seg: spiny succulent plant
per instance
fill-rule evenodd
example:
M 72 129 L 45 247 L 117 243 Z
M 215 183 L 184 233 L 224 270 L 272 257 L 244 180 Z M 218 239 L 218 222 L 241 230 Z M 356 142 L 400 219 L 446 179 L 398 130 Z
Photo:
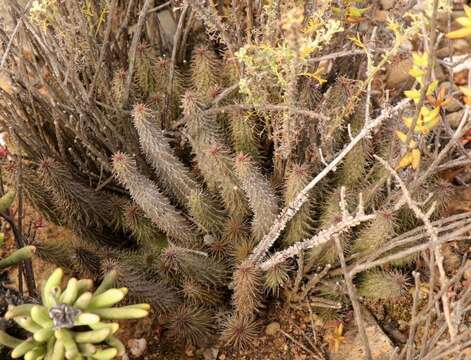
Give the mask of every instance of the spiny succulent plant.
M 311 235 L 314 228 L 314 201 L 311 194 L 310 199 L 304 204 L 292 220 L 288 223 L 283 240 L 286 245 L 291 245 L 301 239 L 306 239 Z M 307 185 L 310 180 L 310 172 L 307 165 L 294 164 L 285 179 L 284 199 L 285 205 L 290 204 L 301 190 Z
M 228 344 L 242 350 L 250 347 L 257 338 L 259 334 L 260 329 L 260 325 L 258 321 L 251 317 L 244 316 L 239 314 L 235 314 L 228 317 L 224 323 L 224 327 L 222 333 L 222 340 Z
M 113 165 L 115 172 L 119 179 L 127 188 L 138 205 L 143 209 L 146 214 L 158 227 L 162 229 L 175 241 L 179 244 L 190 246 L 194 246 L 198 241 L 190 223 L 182 215 L 176 208 L 171 205 L 170 201 L 151 180 L 140 174 L 137 168 L 136 161 L 123 153 L 116 153 L 113 158 Z
M 377 217 L 353 230 L 341 233 L 340 240 L 349 267 L 419 223 L 411 211 L 390 206 L 401 195 L 390 179 L 390 171 L 372 157 L 373 152 L 394 166 L 401 150 L 394 138 L 398 115 L 389 116 L 390 104 L 378 95 L 377 83 L 371 84 L 375 64 L 389 60 L 390 52 L 382 53 L 394 38 L 407 38 L 394 25 L 372 34 L 323 4 L 314 11 L 292 1 L 269 2 L 254 12 L 250 2 L 238 2 L 236 15 L 223 0 L 217 9 L 209 2 L 187 0 L 192 12 L 174 11 L 180 25 L 169 47 L 159 22 L 148 22 L 150 14 L 161 10 L 130 6 L 124 1 L 94 3 L 85 10 L 73 2 L 39 1 L 20 36 L 14 37 L 4 66 L 12 84 L 6 90 L 0 83 L 0 124 L 10 132 L 12 155 L 22 158 L 22 186 L 27 200 L 48 222 L 67 227 L 82 240 L 78 246 L 63 240 L 60 244 L 34 242 L 39 256 L 83 275 L 116 272 L 116 286 L 129 288 L 130 297 L 151 303 L 159 314 L 169 319 L 167 329 L 177 341 L 195 343 L 215 330 L 208 323 L 232 295 L 233 314 L 222 324 L 224 339 L 237 346 L 246 347 L 256 335 L 256 317 L 263 309 L 264 293 L 276 294 L 297 269 L 283 262 L 263 272 L 251 256 L 285 209 L 290 211 L 300 191 L 325 169 L 381 112 L 382 120 L 307 195 L 307 199 L 262 258 L 263 259 L 343 222 L 340 203 L 343 185 L 347 187 L 349 211 L 358 205 L 356 193 L 362 192 L 366 211 Z M 306 256 L 300 289 L 324 268 L 339 273 L 338 251 L 332 239 L 297 256 Z M 426 175 L 412 196 L 419 201 L 437 200 L 436 217 L 443 215 L 446 193 L 430 172 L 397 169 L 405 184 Z M 325 298 L 330 316 L 348 303 L 344 286 L 318 284 L 308 293 Z M 354 42 L 378 36 L 388 44 L 374 52 L 362 46 L 369 55 L 365 70 L 364 54 L 346 53 L 350 31 L 362 33 Z M 389 275 L 358 274 L 354 282 L 375 292 Z M 433 151 L 427 148 L 422 155 L 422 167 L 432 162 Z M 441 150 L 445 137 L 429 133 Z M 17 178 L 21 173 L 15 162 L 9 171 Z M 178 327 L 185 328 L 186 340 L 177 335 Z M 32 56 L 21 58 L 26 43 Z M 10 39 L 1 28 L 0 39 Z M 415 261 L 417 255 L 401 260 Z
M 133 115 L 134 124 L 139 135 L 140 144 L 143 151 L 157 173 L 159 178 L 166 190 L 170 191 L 175 199 L 183 206 L 188 206 L 188 199 L 191 193 L 200 189 L 199 183 L 191 176 L 190 172 L 175 155 L 168 141 L 165 137 L 163 131 L 158 128 L 157 119 L 153 115 L 150 109 L 143 104 L 138 104 L 134 106 Z
M 223 298 L 219 292 L 213 288 L 207 285 L 199 283 L 190 278 L 187 279 L 182 282 L 182 291 L 183 295 L 190 303 L 209 306 L 214 306 L 220 304 Z
M 138 319 L 148 316 L 149 304 L 137 304 L 120 307 L 113 307 L 125 297 L 128 291 L 126 288 L 113 288 L 112 285 L 115 280 L 115 273 L 107 274 L 98 288 L 93 292 L 93 280 L 71 278 L 63 289 L 60 285 L 63 277 L 63 270 L 58 267 L 45 282 L 41 294 L 41 304 L 26 304 L 15 306 L 10 306 L 4 318 L 14 320 L 19 326 L 31 333 L 31 337 L 25 340 L 15 338 L 0 330 L 0 344 L 12 348 L 11 358 L 24 357 L 25 360 L 55 359 L 112 359 L 119 355 L 124 355 L 125 347 L 115 335 L 119 327 L 117 320 Z
M 138 205 L 127 201 L 122 210 L 123 210 L 124 223 L 125 227 L 131 230 L 133 236 L 137 241 L 139 243 L 144 246 L 156 246 L 159 248 L 165 248 L 168 244 L 166 236 L 160 231 L 159 231 Z
M 237 111 L 229 115 L 230 117 L 229 122 L 232 145 L 236 153 L 244 153 L 248 155 L 256 161 L 260 160 L 260 140 L 259 129 L 257 128 L 257 124 L 253 116 L 249 114 L 248 115 L 241 111 Z
M 193 50 L 191 61 L 191 79 L 195 89 L 202 97 L 211 97 L 211 93 L 216 90 L 220 83 L 218 67 L 220 67 L 220 62 L 213 50 L 206 46 L 199 46 Z
M 400 298 L 407 289 L 410 284 L 406 275 L 398 271 L 388 271 L 375 270 L 363 273 L 361 277 L 358 288 L 358 293 L 359 295 L 369 299 L 378 299 L 391 300 Z
M 257 242 L 266 234 L 274 222 L 279 210 L 277 199 L 266 178 L 260 172 L 248 155 L 241 153 L 235 158 L 235 171 L 243 189 L 249 201 L 250 206 L 254 214 L 252 225 L 252 235 Z
M 130 293 L 130 298 L 136 301 L 149 303 L 161 313 L 168 313 L 177 307 L 180 301 L 176 290 L 171 284 L 167 282 L 158 274 L 147 271 L 148 265 L 143 257 L 124 253 L 126 254 L 119 254 L 113 258 L 102 261 L 101 272 L 114 274 L 114 281 L 113 286 L 117 286 L 127 288 Z
M 70 224 L 77 223 L 82 223 L 87 226 L 94 226 L 99 227 L 108 222 L 112 219 L 111 204 L 98 195 L 90 193 L 85 185 L 76 179 L 67 167 L 63 164 L 51 158 L 47 158 L 42 161 L 40 166 L 43 184 L 52 196 L 56 208 L 59 208 L 65 216 L 65 221 Z
M 262 302 L 262 290 L 263 278 L 261 270 L 249 260 L 246 260 L 238 266 L 233 275 L 233 286 L 234 292 L 232 301 L 237 313 L 243 317 L 251 317 L 255 312 L 259 310 Z
M 214 332 L 213 327 L 213 320 L 210 312 L 203 307 L 199 307 L 195 305 L 182 305 L 173 313 L 170 319 L 168 328 L 169 332 L 169 336 L 178 342 L 184 342 L 196 345 L 203 345 L 209 341 L 211 336 Z
M 265 278 L 264 283 L 264 287 L 270 292 L 276 296 L 278 296 L 281 288 L 285 286 L 288 282 L 289 278 L 289 271 L 290 269 L 288 265 L 283 263 L 275 266 L 266 271 L 264 275 Z
M 377 249 L 395 234 L 395 221 L 393 213 L 387 212 L 378 212 L 378 215 L 365 228 L 361 229 L 353 243 L 352 248 L 352 252 L 362 255 L 366 255 L 371 253 Z
M 147 95 L 154 92 L 156 90 L 156 86 L 154 76 L 154 71 L 153 71 L 155 59 L 154 55 L 152 54 L 153 50 L 148 44 L 142 42 L 137 46 L 136 59 L 136 64 L 135 79 L 136 83 L 144 93 Z
M 162 253 L 159 261 L 161 262 L 161 271 L 172 276 L 191 278 L 195 281 L 208 285 L 215 286 L 219 286 L 225 284 L 227 273 L 224 264 L 202 252 L 182 248 L 173 246 L 169 246 Z

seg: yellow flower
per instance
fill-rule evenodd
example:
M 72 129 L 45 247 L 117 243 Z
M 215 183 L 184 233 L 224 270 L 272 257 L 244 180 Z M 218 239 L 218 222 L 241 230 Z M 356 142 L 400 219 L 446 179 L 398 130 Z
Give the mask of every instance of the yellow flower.
M 413 62 L 417 67 L 424 68 L 428 65 L 428 54 L 426 53 L 421 54 L 416 52 L 415 52 L 412 54 L 413 58 Z
M 410 99 L 414 101 L 415 104 L 419 103 L 420 99 L 420 95 L 421 91 L 417 89 L 410 89 L 412 90 L 408 90 L 404 91 L 405 96 Z M 427 89 L 425 96 L 430 96 L 434 93 L 437 88 L 438 84 L 438 80 L 434 80 L 436 81 L 431 82 Z M 421 75 L 422 76 L 426 73 L 422 72 Z
M 343 335 L 343 323 L 340 323 L 335 329 L 335 330 L 331 332 L 326 335 L 326 341 L 328 342 L 329 346 L 331 352 L 336 353 L 338 352 L 341 344 L 345 342 L 345 338 Z
M 426 69 L 428 64 L 428 54 L 426 53 L 421 54 L 416 52 L 415 52 L 411 55 L 413 55 L 413 66 L 409 73 L 412 76 L 419 82 L 419 84 L 423 85 L 423 81 L 426 73 Z
M 446 37 L 450 39 L 458 39 L 466 37 L 470 35 L 471 35 L 471 7 L 465 4 L 463 7 L 464 7 L 465 15 L 467 16 L 457 18 L 456 21 L 463 27 L 459 29 L 451 32 L 450 32 L 446 34 Z
M 424 105 L 421 109 L 414 131 L 415 133 L 428 134 L 439 122 L 440 118 L 439 114 L 440 110 L 440 107 L 436 107 L 431 110 Z M 404 124 L 409 128 L 412 128 L 413 118 L 411 117 L 404 117 L 403 120 Z
M 414 103 L 418 103 L 420 99 L 420 91 L 416 89 L 414 89 L 410 90 L 404 91 L 404 95 L 408 98 L 414 101 Z
M 466 105 L 471 105 L 471 89 L 467 87 L 460 87 L 461 92 L 464 94 L 464 101 Z
M 397 167 L 397 169 L 402 169 L 408 167 L 412 162 L 412 154 L 413 153 L 409 152 L 402 157 Z
M 419 167 L 421 159 L 421 153 L 419 149 L 412 149 L 412 150 L 406 153 L 401 159 L 396 169 L 398 170 L 409 167 L 410 165 L 415 171 Z
M 307 34 L 312 33 L 321 27 L 322 24 L 321 23 L 317 18 L 311 18 L 308 23 L 306 27 L 301 30 L 303 33 Z
M 407 135 L 404 133 L 400 131 L 396 131 L 396 135 L 397 135 L 401 142 L 406 143 L 407 139 Z M 417 142 L 411 139 L 409 141 L 408 147 L 411 149 L 413 149 L 417 147 Z
M 309 57 L 315 50 L 315 48 L 311 46 L 307 45 L 302 45 L 300 49 L 300 55 L 301 59 L 305 59 Z

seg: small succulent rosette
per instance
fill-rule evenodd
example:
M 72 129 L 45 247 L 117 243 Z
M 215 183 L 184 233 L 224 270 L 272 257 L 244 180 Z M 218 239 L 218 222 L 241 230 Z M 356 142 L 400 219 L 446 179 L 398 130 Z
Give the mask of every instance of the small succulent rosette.
M 147 316 L 151 307 L 147 304 L 138 304 L 119 307 L 112 307 L 125 297 L 127 293 L 127 288 L 112 288 L 117 274 L 112 271 L 106 275 L 98 288 L 92 292 L 93 282 L 89 279 L 78 280 L 72 277 L 65 288 L 60 287 L 63 277 L 63 270 L 58 268 L 50 276 L 45 283 L 41 294 L 41 304 L 26 304 L 15 306 L 10 306 L 5 315 L 6 320 L 12 320 L 33 335 L 25 340 L 15 338 L 0 330 L 0 344 L 12 348 L 11 358 L 23 358 L 27 360 L 83 360 L 105 360 L 112 359 L 125 353 L 125 348 L 123 344 L 115 335 L 119 327 L 117 320 L 139 319 Z

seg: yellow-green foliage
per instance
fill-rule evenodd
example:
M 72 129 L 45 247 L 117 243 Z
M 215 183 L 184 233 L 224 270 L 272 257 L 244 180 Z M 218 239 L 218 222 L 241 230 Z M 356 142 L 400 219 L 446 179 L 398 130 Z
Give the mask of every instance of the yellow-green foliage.
M 4 269 L 18 264 L 27 259 L 31 258 L 36 250 L 37 249 L 33 246 L 26 246 L 24 247 L 16 250 L 5 258 L 4 259 L 0 259 L 0 271 L 4 270 Z

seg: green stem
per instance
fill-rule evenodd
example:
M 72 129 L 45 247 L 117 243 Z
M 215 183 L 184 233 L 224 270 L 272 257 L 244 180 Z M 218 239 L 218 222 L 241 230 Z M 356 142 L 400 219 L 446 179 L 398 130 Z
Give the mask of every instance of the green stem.
M 8 267 L 16 265 L 23 261 L 32 257 L 36 250 L 37 249 L 33 246 L 26 246 L 22 248 L 17 250 L 10 255 L 4 259 L 0 260 L 0 270 L 2 270 Z

